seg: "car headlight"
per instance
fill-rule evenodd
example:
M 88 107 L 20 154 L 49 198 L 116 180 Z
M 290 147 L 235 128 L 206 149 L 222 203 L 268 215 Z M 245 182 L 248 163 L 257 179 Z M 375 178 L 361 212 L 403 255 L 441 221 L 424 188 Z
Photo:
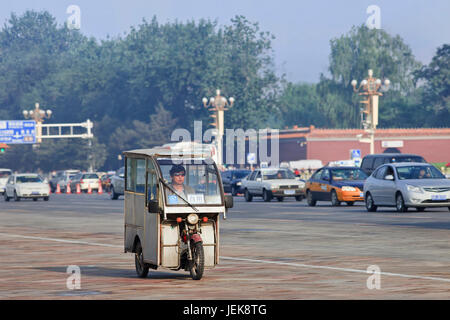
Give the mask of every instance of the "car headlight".
M 273 189 L 278 189 L 278 186 L 274 185 L 271 185 L 270 188 Z
M 197 224 L 199 218 L 197 214 L 193 213 L 188 215 L 187 220 L 189 224 Z
M 410 185 L 405 185 L 407 186 L 407 190 L 409 191 L 418 193 L 422 193 L 422 192 L 421 188 L 416 186 Z
M 237 182 L 236 185 L 239 186 L 243 183 L 241 182 Z
M 356 188 L 349 186 L 343 186 L 342 189 L 342 191 L 356 191 Z
M 299 188 L 304 188 L 305 187 L 305 183 L 303 182 L 299 184 L 298 187 Z

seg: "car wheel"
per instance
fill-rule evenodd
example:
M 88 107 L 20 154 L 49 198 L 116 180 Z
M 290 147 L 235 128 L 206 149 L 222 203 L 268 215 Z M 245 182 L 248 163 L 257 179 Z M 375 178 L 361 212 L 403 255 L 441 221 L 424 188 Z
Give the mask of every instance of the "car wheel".
M 296 201 L 302 201 L 304 197 L 302 196 L 295 196 Z
M 405 205 L 403 197 L 401 193 L 398 193 L 396 196 L 396 206 L 397 212 L 406 212 L 408 209 Z
M 33 198 L 33 201 L 38 201 L 38 198 Z
M 113 186 L 111 186 L 111 191 L 110 196 L 111 200 L 117 200 L 119 196 L 117 193 L 116 194 Z
M 376 206 L 372 197 L 370 193 L 367 193 L 365 197 L 365 203 L 367 211 L 371 212 L 375 212 L 377 210 L 377 206 Z
M 337 194 L 335 190 L 332 190 L 331 193 L 331 200 L 332 206 L 340 206 L 340 202 L 341 203 L 338 198 Z
M 277 200 L 280 202 L 284 201 L 284 198 L 282 197 L 277 197 Z
M 307 193 L 307 197 L 306 195 L 308 206 L 315 206 L 317 201 L 314 198 L 311 192 L 308 189 Z
M 44 197 L 43 200 L 45 201 L 49 201 L 49 197 Z
M 266 202 L 270 202 L 272 199 L 272 195 L 269 191 L 264 189 L 263 192 L 263 200 Z
M 425 211 L 425 207 L 416 207 L 416 210 L 419 212 L 424 212 Z
M 349 202 L 346 202 L 348 206 L 353 206 L 354 204 L 355 203 L 351 201 L 347 201 Z
M 14 200 L 16 201 L 20 201 L 21 200 L 20 197 L 19 198 L 16 192 L 17 191 L 14 191 Z
M 244 195 L 246 202 L 251 202 L 253 197 L 250 192 L 246 189 L 245 190 Z

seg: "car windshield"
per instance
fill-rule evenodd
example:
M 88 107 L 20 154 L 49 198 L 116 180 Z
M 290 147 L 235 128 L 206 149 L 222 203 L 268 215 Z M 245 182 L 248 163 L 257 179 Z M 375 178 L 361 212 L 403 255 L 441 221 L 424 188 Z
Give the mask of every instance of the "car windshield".
M 159 164 L 163 178 L 170 188 L 164 188 L 166 200 L 168 205 L 183 205 L 187 206 L 186 202 L 179 198 L 180 196 L 193 205 L 222 205 L 221 189 L 219 184 L 218 173 L 214 165 L 207 163 L 203 161 L 199 164 L 186 161 L 180 164 L 180 162 L 167 159 L 158 159 Z M 177 195 L 172 191 L 176 191 Z
M 83 179 L 99 179 L 97 174 L 84 174 L 83 177 Z
M 239 171 L 237 172 L 233 172 L 232 177 L 233 175 L 233 179 L 240 179 L 244 178 L 249 175 L 251 171 Z
M 6 178 L 10 176 L 11 174 L 11 172 L 9 171 L 0 171 L 0 178 Z
M 331 171 L 332 175 L 332 179 L 336 181 L 337 180 L 364 180 L 368 177 L 366 173 L 364 173 L 361 169 L 355 168 L 340 168 L 338 169 L 332 169 Z
M 263 176 L 263 180 L 267 180 L 284 179 L 295 179 L 296 177 L 291 171 L 287 170 L 279 170 L 276 169 L 272 170 L 265 170 L 262 172 Z
M 36 176 L 18 176 L 16 179 L 16 183 L 36 183 L 43 182 L 41 178 L 42 177 Z
M 417 156 L 396 156 L 389 159 L 391 160 L 388 160 L 392 163 L 405 162 L 419 162 L 423 163 L 427 162 L 421 157 Z
M 397 174 L 400 180 L 411 179 L 445 179 L 445 177 L 438 169 L 433 166 L 406 166 L 402 167 L 396 167 Z

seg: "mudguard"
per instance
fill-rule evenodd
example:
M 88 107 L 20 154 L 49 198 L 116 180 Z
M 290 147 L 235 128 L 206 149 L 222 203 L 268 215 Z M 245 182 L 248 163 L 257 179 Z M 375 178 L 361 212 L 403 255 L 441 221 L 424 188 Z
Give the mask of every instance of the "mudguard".
M 200 235 L 198 234 L 194 234 L 190 237 L 191 239 L 194 243 L 201 242 L 202 242 L 202 239 Z

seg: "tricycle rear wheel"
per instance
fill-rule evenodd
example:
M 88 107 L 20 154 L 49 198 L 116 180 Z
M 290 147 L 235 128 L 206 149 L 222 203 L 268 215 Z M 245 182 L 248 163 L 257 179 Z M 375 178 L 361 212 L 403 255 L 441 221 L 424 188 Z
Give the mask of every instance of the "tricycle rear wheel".
M 135 258 L 135 262 L 136 272 L 139 278 L 146 278 L 148 274 L 149 270 L 149 265 L 145 263 L 144 262 L 142 248 L 142 247 L 139 241 L 136 245 Z

